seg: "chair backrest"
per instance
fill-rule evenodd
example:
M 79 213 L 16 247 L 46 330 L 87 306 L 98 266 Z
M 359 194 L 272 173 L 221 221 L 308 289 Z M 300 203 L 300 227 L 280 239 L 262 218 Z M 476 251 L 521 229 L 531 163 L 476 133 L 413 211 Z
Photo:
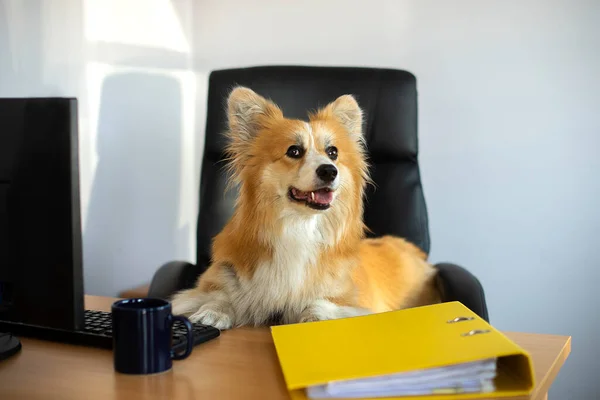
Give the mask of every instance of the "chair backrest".
M 416 77 L 408 71 L 374 68 L 288 66 L 261 66 L 213 71 L 209 79 L 205 145 L 202 165 L 197 233 L 197 263 L 203 266 L 210 260 L 212 238 L 220 231 L 232 214 L 235 197 L 235 190 L 225 194 L 226 174 L 223 161 L 224 140 L 223 133 L 226 128 L 225 100 L 233 86 L 243 85 L 272 100 L 281 107 L 286 117 L 307 119 L 307 111 L 323 106 L 343 94 L 354 94 L 365 113 L 365 132 L 372 175 L 376 188 L 369 186 L 366 194 L 364 219 L 374 236 L 389 234 L 401 236 L 412 242 L 428 253 L 430 244 L 427 211 L 420 176 L 418 161 L 417 104 Z

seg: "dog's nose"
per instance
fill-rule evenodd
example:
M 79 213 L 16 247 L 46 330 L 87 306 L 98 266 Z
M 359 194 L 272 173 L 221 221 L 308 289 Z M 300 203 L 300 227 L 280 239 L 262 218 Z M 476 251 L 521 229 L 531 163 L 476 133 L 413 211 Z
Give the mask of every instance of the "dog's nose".
M 316 169 L 316 173 L 318 177 L 322 180 L 326 182 L 330 182 L 334 180 L 336 177 L 338 172 L 335 166 L 331 164 L 322 164 Z

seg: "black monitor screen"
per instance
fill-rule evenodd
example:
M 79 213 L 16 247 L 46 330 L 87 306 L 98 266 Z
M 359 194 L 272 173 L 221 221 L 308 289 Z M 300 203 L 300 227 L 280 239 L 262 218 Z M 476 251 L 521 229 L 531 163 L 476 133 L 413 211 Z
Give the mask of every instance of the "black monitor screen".
M 0 100 L 0 319 L 57 328 L 76 329 L 83 324 L 83 295 L 78 163 L 77 112 L 77 100 L 65 98 L 14 98 Z

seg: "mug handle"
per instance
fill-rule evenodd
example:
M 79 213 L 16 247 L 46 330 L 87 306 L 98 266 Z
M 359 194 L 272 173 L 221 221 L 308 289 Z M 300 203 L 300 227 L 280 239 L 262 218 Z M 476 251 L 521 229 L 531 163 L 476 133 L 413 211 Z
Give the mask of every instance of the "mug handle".
M 177 316 L 173 315 L 171 319 L 171 324 L 178 320 L 182 322 L 185 326 L 187 331 L 186 335 L 187 339 L 187 345 L 183 353 L 176 353 L 175 349 L 171 349 L 171 355 L 172 359 L 177 360 L 181 360 L 187 358 L 191 354 L 193 347 L 194 338 L 193 337 L 193 328 L 191 323 L 186 317 L 182 316 Z

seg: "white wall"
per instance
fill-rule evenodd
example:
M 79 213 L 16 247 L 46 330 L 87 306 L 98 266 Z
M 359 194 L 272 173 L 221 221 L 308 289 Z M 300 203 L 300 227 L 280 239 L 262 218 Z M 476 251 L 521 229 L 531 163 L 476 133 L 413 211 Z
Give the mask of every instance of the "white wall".
M 193 260 L 199 162 L 203 139 L 204 104 L 195 100 L 205 98 L 207 74 L 192 69 L 192 2 L 160 0 L 52 0 L 0 0 L 0 96 L 75 96 L 79 98 L 81 187 L 84 244 L 85 284 L 87 293 L 114 295 L 120 290 L 148 282 L 159 264 L 174 259 Z
M 176 258 L 193 260 L 198 165 L 202 144 L 207 74 L 211 69 L 263 64 L 357 65 L 405 68 L 416 74 L 419 83 L 421 165 L 431 220 L 432 260 L 459 262 L 474 272 L 485 285 L 492 321 L 500 329 L 573 335 L 573 351 L 550 396 L 566 399 L 600 398 L 600 387 L 595 370 L 599 365 L 600 316 L 596 292 L 600 252 L 595 245 L 600 230 L 599 177 L 600 120 L 597 115 L 600 99 L 600 1 L 569 0 L 353 1 L 345 0 L 286 2 L 268 0 L 245 2 L 230 0 L 177 1 L 57 0 L 50 5 L 43 1 L 0 0 L 0 95 L 75 95 L 81 99 L 81 148 L 86 286 L 89 293 L 109 294 L 148 280 L 160 262 Z

